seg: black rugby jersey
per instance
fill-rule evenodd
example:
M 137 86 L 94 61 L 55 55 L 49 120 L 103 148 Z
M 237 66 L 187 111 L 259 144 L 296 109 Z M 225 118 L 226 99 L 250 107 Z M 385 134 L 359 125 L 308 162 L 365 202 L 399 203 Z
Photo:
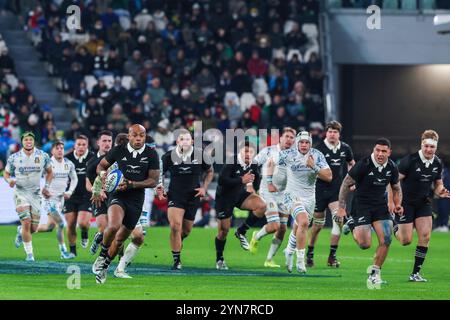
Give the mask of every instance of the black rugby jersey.
M 137 150 L 133 149 L 129 143 L 128 144 L 117 146 L 110 150 L 105 157 L 109 164 L 113 164 L 117 162 L 119 168 L 127 180 L 136 181 L 142 181 L 148 179 L 148 170 L 159 170 L 159 158 L 157 153 L 154 149 L 144 145 L 141 149 Z M 123 195 L 128 194 L 144 194 L 144 189 L 129 189 L 119 193 Z
M 170 182 L 168 190 L 168 195 L 171 197 L 194 197 L 197 192 L 195 189 L 200 187 L 203 173 L 207 171 L 211 166 L 211 161 L 208 157 L 203 157 L 203 150 L 198 148 L 194 148 L 188 160 L 183 161 L 182 157 L 177 153 L 175 149 L 164 154 L 162 158 L 162 175 L 168 171 L 170 174 Z
M 242 183 L 242 176 L 243 176 L 250 171 L 256 176 L 253 182 L 254 189 L 258 190 L 260 184 L 261 178 L 260 169 L 258 165 L 253 163 L 251 165 L 244 167 L 235 160 L 235 164 L 225 164 L 222 169 L 219 175 L 218 183 L 216 193 L 216 198 L 220 196 L 225 197 L 233 197 L 239 195 L 241 192 L 246 191 L 246 185 Z
M 401 174 L 405 175 L 405 178 L 401 181 L 402 186 L 403 196 L 405 200 L 422 200 L 432 195 L 432 184 L 437 180 L 442 179 L 442 161 L 436 156 L 434 156 L 433 162 L 427 167 L 420 157 L 419 152 L 417 152 L 401 159 L 398 167 Z
M 96 169 L 101 160 L 105 157 L 106 153 L 105 155 L 98 156 L 98 153 L 88 161 L 87 166 L 87 172 L 86 176 L 89 180 L 92 186 L 97 176 Z
M 353 168 L 348 173 L 356 182 L 356 189 L 355 193 L 356 199 L 359 205 L 365 205 L 372 206 L 387 205 L 386 188 L 388 184 L 394 185 L 398 183 L 399 177 L 398 169 L 395 163 L 389 158 L 385 167 L 380 171 L 374 164 L 370 156 L 357 162 Z
M 323 139 L 315 148 L 324 154 L 326 160 L 329 166 L 332 171 L 332 177 L 333 177 L 331 182 L 327 182 L 317 178 L 316 187 L 317 189 L 322 190 L 327 188 L 331 188 L 335 189 L 339 191 L 340 186 L 348 170 L 347 171 L 348 162 L 354 161 L 353 153 L 351 147 L 347 144 L 341 141 L 340 144 L 340 148 L 333 152 L 333 150 L 329 149 Z
M 87 171 L 87 163 L 94 155 L 92 152 L 88 151 L 84 156 L 80 157 L 76 157 L 74 151 L 66 156 L 74 164 L 78 179 L 78 182 L 75 190 L 70 199 L 90 196 L 90 193 L 86 190 L 86 186 L 85 182 Z

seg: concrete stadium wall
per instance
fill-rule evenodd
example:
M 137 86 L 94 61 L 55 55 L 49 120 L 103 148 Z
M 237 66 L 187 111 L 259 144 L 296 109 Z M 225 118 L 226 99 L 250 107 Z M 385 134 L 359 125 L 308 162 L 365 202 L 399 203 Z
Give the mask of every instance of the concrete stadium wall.
M 381 10 L 381 29 L 371 30 L 367 28 L 367 20 L 370 15 L 361 10 L 332 10 L 329 15 L 332 55 L 333 63 L 338 64 L 398 64 L 402 65 L 423 64 L 450 64 L 450 34 L 441 35 L 436 31 L 443 30 L 450 30 L 450 24 L 438 27 L 433 25 L 434 13 L 402 12 L 397 12 Z

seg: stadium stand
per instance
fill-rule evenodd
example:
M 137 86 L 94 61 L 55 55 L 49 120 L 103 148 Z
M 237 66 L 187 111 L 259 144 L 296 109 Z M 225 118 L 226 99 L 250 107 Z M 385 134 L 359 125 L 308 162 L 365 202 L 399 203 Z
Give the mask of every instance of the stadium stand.
M 54 137 L 55 126 L 68 131 L 73 117 L 93 136 L 100 130 L 108 128 L 118 132 L 134 121 L 142 121 L 147 128 L 155 134 L 161 121 L 169 120 L 168 131 L 181 126 L 189 127 L 193 120 L 206 119 L 223 130 L 236 127 L 277 128 L 285 124 L 308 129 L 311 122 L 324 122 L 321 82 L 322 78 L 317 23 L 319 6 L 317 0 L 277 1 L 258 2 L 236 0 L 230 1 L 77 1 L 82 9 L 81 29 L 74 33 L 67 30 L 65 9 L 70 1 L 17 1 L 7 1 L 8 8 L 18 16 L 58 89 L 63 92 L 67 108 L 53 120 L 39 117 L 43 145 Z

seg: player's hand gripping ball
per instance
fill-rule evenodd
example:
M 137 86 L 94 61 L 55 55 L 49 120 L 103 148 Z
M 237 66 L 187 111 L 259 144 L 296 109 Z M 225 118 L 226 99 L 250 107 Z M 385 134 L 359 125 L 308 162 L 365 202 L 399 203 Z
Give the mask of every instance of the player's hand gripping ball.
M 109 193 L 114 192 L 118 187 L 124 180 L 124 177 L 120 169 L 115 169 L 108 173 L 108 174 L 106 178 L 105 185 L 105 191 Z

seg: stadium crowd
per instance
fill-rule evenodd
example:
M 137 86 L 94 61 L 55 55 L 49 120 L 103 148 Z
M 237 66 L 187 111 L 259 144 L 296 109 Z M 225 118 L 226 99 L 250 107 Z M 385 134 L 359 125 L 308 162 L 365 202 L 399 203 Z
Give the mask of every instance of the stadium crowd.
M 190 128 L 195 120 L 203 120 L 203 129 L 218 128 L 223 131 L 229 128 L 280 128 L 287 125 L 309 129 L 311 123 L 323 121 L 322 77 L 317 28 L 318 2 L 314 0 L 272 1 L 255 3 L 251 1 L 140 1 L 88 1 L 79 3 L 82 8 L 81 30 L 73 35 L 65 29 L 65 12 L 60 11 L 67 6 L 66 0 L 59 6 L 52 2 L 36 7 L 28 17 L 28 27 L 35 36 L 38 49 L 44 59 L 52 65 L 53 75 L 63 78 L 63 87 L 70 97 L 70 107 L 76 110 L 77 121 L 94 137 L 99 130 L 106 129 L 119 132 L 133 122 L 143 123 L 150 132 L 154 131 L 158 146 L 167 144 L 166 132 L 181 127 Z

